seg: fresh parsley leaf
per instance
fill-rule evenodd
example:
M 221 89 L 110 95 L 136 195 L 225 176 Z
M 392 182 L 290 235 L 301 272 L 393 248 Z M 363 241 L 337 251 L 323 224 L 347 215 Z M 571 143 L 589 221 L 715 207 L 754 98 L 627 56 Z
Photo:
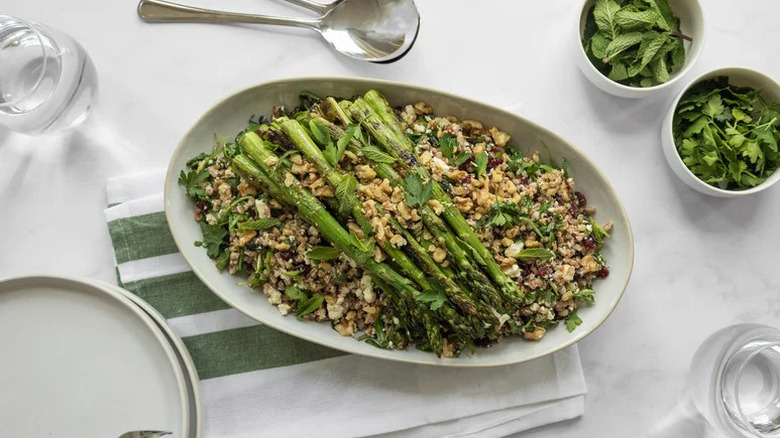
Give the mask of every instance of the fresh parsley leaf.
M 296 317 L 302 317 L 315 311 L 320 308 L 323 303 L 324 299 L 322 295 L 318 294 L 314 294 L 312 297 L 300 303 L 299 304 L 296 313 Z
M 673 118 L 673 135 L 678 152 L 684 164 L 702 181 L 722 189 L 733 190 L 747 189 L 762 183 L 780 167 L 780 155 L 778 151 L 778 141 L 780 134 L 774 117 L 768 119 L 774 104 L 766 104 L 757 89 L 732 87 L 726 76 L 696 83 L 681 99 Z
M 573 297 L 575 301 L 582 302 L 593 303 L 595 299 L 594 297 L 595 291 L 592 289 L 583 289 L 573 293 Z
M 340 254 L 340 252 L 337 248 L 331 247 L 315 246 L 305 254 L 310 260 L 332 260 L 338 258 Z
M 223 245 L 227 245 L 226 241 L 225 241 L 229 233 L 226 227 L 218 225 L 210 225 L 205 222 L 200 222 L 200 225 L 203 237 L 202 241 L 195 242 L 195 246 L 201 246 L 206 248 L 208 256 L 213 259 L 216 259 L 219 255 Z
M 278 219 L 272 218 L 261 218 L 259 219 L 243 222 L 238 223 L 237 228 L 240 230 L 262 230 L 269 229 L 275 227 L 279 227 L 283 224 Z
M 405 192 L 406 204 L 409 206 L 423 206 L 431 198 L 433 189 L 432 182 L 429 180 L 424 183 L 421 177 L 415 173 L 410 173 L 404 178 L 406 191 Z
M 446 158 L 451 159 L 453 158 L 453 153 L 457 150 L 458 146 L 457 138 L 450 133 L 446 133 L 438 139 L 439 148 L 442 153 Z
M 200 171 L 202 172 L 192 171 L 186 172 L 182 170 L 179 175 L 178 184 L 185 188 L 185 189 L 189 197 L 200 199 L 205 198 L 205 190 L 198 185 L 210 177 L 210 173 L 207 171 Z
M 421 293 L 417 298 L 418 301 L 428 303 L 430 310 L 436 310 L 442 307 L 448 300 L 445 289 L 442 284 L 435 279 L 430 279 L 431 288 Z
M 210 156 L 204 153 L 200 153 L 194 157 L 189 160 L 188 160 L 186 164 L 188 168 L 194 169 L 204 160 L 210 157 Z
M 601 245 L 604 238 L 609 238 L 609 234 L 595 221 L 591 221 L 591 225 L 592 229 L 591 236 L 597 245 Z
M 573 332 L 576 328 L 578 326 L 584 322 L 577 315 L 577 311 L 575 310 L 566 318 L 565 323 L 566 328 L 568 332 Z

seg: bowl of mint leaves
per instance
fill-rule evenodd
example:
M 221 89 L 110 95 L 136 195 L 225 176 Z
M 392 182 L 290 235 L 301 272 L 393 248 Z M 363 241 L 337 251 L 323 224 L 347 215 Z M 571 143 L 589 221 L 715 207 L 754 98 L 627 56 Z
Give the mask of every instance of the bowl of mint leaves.
M 704 38 L 704 22 L 702 10 L 697 0 L 585 0 L 580 17 L 578 38 L 579 64 L 581 70 L 588 79 L 600 89 L 616 96 L 628 98 L 640 98 L 668 87 L 687 72 L 698 58 L 702 50 Z
M 673 171 L 687 184 L 700 192 L 721 197 L 732 197 L 754 193 L 766 189 L 780 179 L 780 151 L 780 85 L 768 76 L 748 68 L 730 67 L 708 72 L 695 80 L 675 98 L 663 123 L 662 140 L 664 154 Z

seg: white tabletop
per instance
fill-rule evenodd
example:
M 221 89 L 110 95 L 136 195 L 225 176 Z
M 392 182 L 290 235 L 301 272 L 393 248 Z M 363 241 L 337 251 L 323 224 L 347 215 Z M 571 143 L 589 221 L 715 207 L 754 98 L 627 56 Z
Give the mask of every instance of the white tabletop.
M 221 98 L 244 87 L 272 79 L 318 75 L 366 76 L 422 84 L 511 109 L 561 134 L 587 152 L 604 171 L 624 201 L 636 238 L 636 262 L 633 278 L 617 310 L 602 327 L 579 344 L 589 391 L 583 418 L 528 433 L 524 437 L 638 436 L 663 422 L 683 395 L 688 364 L 697 345 L 716 328 L 740 321 L 775 323 L 780 315 L 780 282 L 775 272 L 780 238 L 774 228 L 780 216 L 780 187 L 747 198 L 720 200 L 696 193 L 677 179 L 668 168 L 660 149 L 660 123 L 673 96 L 690 79 L 707 70 L 728 65 L 745 65 L 780 79 L 780 58 L 778 54 L 780 2 L 773 0 L 704 0 L 707 38 L 701 60 L 676 88 L 640 101 L 616 99 L 596 89 L 579 72 L 571 56 L 578 2 L 568 0 L 475 2 L 418 0 L 422 25 L 416 45 L 403 60 L 386 66 L 363 63 L 335 54 L 316 34 L 301 30 L 191 24 L 146 24 L 136 18 L 134 0 L 4 1 L 2 12 L 53 25 L 77 38 L 91 55 L 99 73 L 100 99 L 91 119 L 77 130 L 55 137 L 30 138 L 0 130 L 0 277 L 36 272 L 73 274 L 114 281 L 113 256 L 103 214 L 106 178 L 132 171 L 165 166 L 179 138 L 204 111 Z M 254 12 L 300 12 L 278 0 L 199 0 L 196 5 Z

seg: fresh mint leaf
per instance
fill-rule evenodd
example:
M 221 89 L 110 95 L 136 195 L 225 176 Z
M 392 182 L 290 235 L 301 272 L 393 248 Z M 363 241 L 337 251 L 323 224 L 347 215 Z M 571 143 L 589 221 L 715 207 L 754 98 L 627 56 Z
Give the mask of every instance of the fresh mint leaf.
M 286 287 L 284 291 L 285 296 L 292 300 L 298 301 L 299 303 L 308 300 L 309 298 L 308 294 L 295 284 L 291 284 Z
M 278 219 L 272 218 L 261 218 L 259 219 L 243 222 L 238 223 L 238 230 L 262 230 L 269 229 L 275 227 L 279 227 L 283 224 Z
M 351 175 L 346 175 L 335 188 L 334 192 L 335 196 L 339 203 L 338 206 L 339 212 L 346 215 L 350 213 L 355 206 L 356 200 L 356 192 L 358 185 L 357 179 Z
M 461 152 L 456 156 L 450 164 L 453 166 L 458 167 L 460 166 L 474 156 L 472 153 L 466 152 Z
M 315 246 L 305 254 L 310 260 L 332 260 L 338 258 L 340 254 L 340 252 L 337 248 L 331 247 Z
M 332 143 L 330 133 L 327 128 L 321 123 L 315 120 L 311 120 L 309 123 L 309 128 L 314 138 L 320 146 L 326 146 Z
M 376 163 L 392 164 L 392 163 L 396 162 L 396 159 L 382 151 L 376 147 L 372 146 L 366 146 L 361 149 L 361 153 L 369 160 Z
M 474 161 L 475 169 L 476 176 L 479 178 L 486 172 L 488 160 L 488 156 L 486 152 L 483 151 L 475 155 Z
M 614 23 L 624 30 L 635 30 L 654 26 L 661 16 L 656 11 L 651 9 L 645 10 L 633 10 L 629 8 L 622 8 L 614 14 Z
M 298 306 L 296 313 L 296 317 L 302 317 L 311 313 L 319 309 L 322 305 L 324 301 L 324 297 L 319 294 L 314 294 L 313 296 L 302 302 Z
M 682 42 L 683 38 L 690 38 L 679 33 L 679 21 L 673 14 L 667 0 L 596 0 L 586 19 L 586 27 L 583 37 L 583 46 L 590 61 L 600 72 L 615 82 L 635 87 L 648 87 L 668 82 L 672 74 L 683 67 L 685 60 L 685 47 Z
M 615 16 L 621 8 L 620 4 L 612 0 L 597 0 L 593 12 L 594 19 L 599 31 L 607 33 L 613 38 L 616 36 L 617 30 L 617 26 L 615 22 Z
M 417 173 L 410 173 L 404 178 L 406 191 L 405 192 L 406 204 L 411 207 L 418 206 L 423 206 L 431 198 L 433 186 L 431 180 L 423 182 L 422 178 Z
M 556 256 L 552 251 L 544 248 L 526 248 L 519 252 L 515 257 L 518 260 L 524 261 L 538 259 L 550 259 Z
M 606 48 L 605 53 L 605 62 L 609 62 L 610 59 L 615 57 L 624 51 L 635 45 L 639 44 L 643 41 L 644 35 L 640 32 L 633 32 L 619 35 L 612 40 Z

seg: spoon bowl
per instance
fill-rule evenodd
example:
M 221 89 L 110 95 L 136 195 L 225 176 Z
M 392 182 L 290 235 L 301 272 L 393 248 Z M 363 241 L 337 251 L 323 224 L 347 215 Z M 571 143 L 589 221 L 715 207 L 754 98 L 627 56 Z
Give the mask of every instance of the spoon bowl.
M 396 60 L 405 55 L 414 43 L 418 34 L 420 19 L 418 11 L 413 0 L 342 0 L 333 4 L 331 9 L 325 14 L 320 22 L 319 30 L 323 37 L 340 52 L 353 58 L 375 62 L 388 62 Z
M 138 6 L 138 15 L 144 20 L 150 22 L 189 22 L 266 24 L 302 27 L 315 30 L 339 52 L 354 59 L 380 63 L 388 63 L 398 60 L 406 54 L 415 42 L 419 30 L 420 20 L 419 14 L 413 0 L 339 0 L 330 4 L 322 4 L 307 0 L 288 0 L 289 2 L 320 13 L 321 17 L 313 19 L 234 13 L 192 7 L 160 0 L 141 0 Z

